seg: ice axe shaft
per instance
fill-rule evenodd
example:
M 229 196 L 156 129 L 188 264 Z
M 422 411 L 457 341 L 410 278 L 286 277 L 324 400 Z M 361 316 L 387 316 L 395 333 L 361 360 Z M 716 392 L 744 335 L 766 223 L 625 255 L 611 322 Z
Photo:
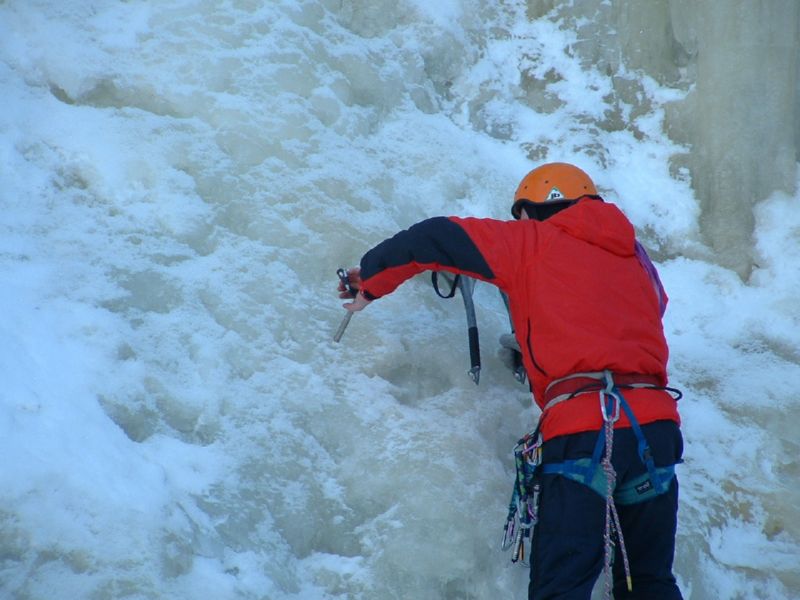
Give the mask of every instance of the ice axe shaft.
M 347 271 L 340 267 L 336 272 L 345 289 L 353 298 L 356 296 L 357 292 L 351 285 Z M 334 342 L 339 343 L 352 317 L 353 312 L 347 311 L 338 328 L 334 336 Z
M 347 313 L 342 320 L 334 336 L 334 342 L 339 343 L 352 317 L 353 313 L 347 310 Z

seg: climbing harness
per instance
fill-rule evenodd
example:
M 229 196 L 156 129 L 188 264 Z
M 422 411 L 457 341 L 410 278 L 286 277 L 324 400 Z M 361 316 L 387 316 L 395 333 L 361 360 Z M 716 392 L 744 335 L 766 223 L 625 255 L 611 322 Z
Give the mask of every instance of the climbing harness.
M 599 391 L 601 413 L 604 420 L 604 429 L 600 432 L 591 458 L 574 459 L 543 466 L 543 473 L 560 474 L 591 488 L 603 497 L 607 497 L 606 476 L 598 467 L 604 457 L 603 450 L 610 456 L 609 446 L 603 433 L 610 420 L 613 434 L 613 424 L 619 419 L 620 409 L 625 412 L 637 441 L 638 456 L 648 471 L 641 476 L 614 488 L 614 500 L 621 505 L 633 504 L 647 500 L 667 491 L 670 481 L 674 475 L 674 465 L 656 468 L 651 451 L 638 422 L 620 389 L 636 389 L 643 388 L 663 390 L 671 393 L 676 401 L 682 397 L 680 390 L 662 385 L 656 376 L 613 374 L 609 371 L 602 372 L 578 373 L 552 382 L 546 390 L 543 415 L 555 405 L 587 392 Z
M 646 501 L 668 491 L 670 483 L 675 474 L 674 465 L 656 467 L 650 447 L 632 410 L 620 389 L 648 388 L 669 391 L 677 401 L 683 395 L 679 390 L 662 385 L 659 379 L 653 376 L 616 374 L 606 370 L 601 372 L 579 373 L 554 381 L 548 387 L 545 394 L 545 405 L 540 421 L 549 409 L 580 394 L 597 391 L 604 424 L 598 434 L 591 458 L 569 459 L 559 463 L 541 464 L 541 436 L 538 429 L 522 438 L 515 448 L 516 478 L 507 522 L 504 528 L 504 549 L 511 547 L 507 539 L 513 535 L 513 525 L 518 519 L 523 541 L 532 537 L 538 509 L 538 476 L 545 474 L 558 474 L 589 487 L 605 499 L 604 562 L 605 590 L 606 598 L 611 598 L 612 586 L 612 560 L 615 537 L 619 544 L 628 590 L 632 590 L 632 581 L 627 553 L 616 505 L 627 505 Z M 637 454 L 646 468 L 646 473 L 621 485 L 616 484 L 616 473 L 611 461 L 613 452 L 614 427 L 622 411 L 626 414 L 637 441 Z M 535 502 L 530 505 L 535 488 Z M 517 561 L 512 552 L 512 563 Z

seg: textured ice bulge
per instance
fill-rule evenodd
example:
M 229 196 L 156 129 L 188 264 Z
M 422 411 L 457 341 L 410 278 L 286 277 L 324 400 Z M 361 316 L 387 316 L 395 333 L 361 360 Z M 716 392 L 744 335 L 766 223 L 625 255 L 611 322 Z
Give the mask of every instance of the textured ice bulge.
M 677 153 L 669 160 L 674 177 L 689 176 L 701 209 L 700 226 L 704 238 L 714 250 L 718 263 L 735 270 L 746 279 L 761 258 L 754 254 L 754 206 L 778 190 L 793 195 L 796 189 L 797 144 L 800 139 L 800 102 L 798 94 L 798 37 L 800 33 L 800 5 L 794 0 L 730 0 L 726 1 L 656 0 L 645 2 L 608 2 L 604 0 L 578 0 L 566 4 L 535 0 L 528 3 L 530 14 L 556 16 L 578 32 L 574 45 L 585 64 L 608 74 L 616 97 L 611 104 L 631 104 L 632 115 L 652 110 L 650 95 L 644 92 L 641 71 L 660 83 L 688 93 L 683 97 L 667 104 L 666 132 L 672 139 L 687 146 L 685 153 Z M 605 128 L 630 126 L 629 117 L 618 112 Z

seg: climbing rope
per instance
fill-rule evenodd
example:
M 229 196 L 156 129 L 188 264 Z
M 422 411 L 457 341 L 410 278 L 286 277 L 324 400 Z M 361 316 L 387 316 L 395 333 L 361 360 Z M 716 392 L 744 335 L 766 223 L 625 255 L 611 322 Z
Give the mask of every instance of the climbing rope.
M 616 479 L 616 473 L 611 461 L 613 452 L 614 424 L 619 418 L 621 402 L 615 390 L 611 374 L 607 372 L 607 386 L 600 395 L 601 409 L 604 421 L 605 443 L 605 449 L 601 464 L 606 477 L 606 498 L 604 544 L 604 562 L 605 596 L 606 600 L 611 600 L 613 589 L 612 558 L 614 549 L 613 538 L 615 533 L 619 543 L 625 571 L 628 591 L 632 591 L 632 581 L 627 553 L 625 547 L 624 538 L 613 496 Z

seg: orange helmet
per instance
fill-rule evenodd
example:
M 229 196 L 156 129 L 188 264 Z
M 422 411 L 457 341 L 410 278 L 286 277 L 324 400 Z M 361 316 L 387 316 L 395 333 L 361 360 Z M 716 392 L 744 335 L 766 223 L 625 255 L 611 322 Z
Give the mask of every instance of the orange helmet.
M 548 204 L 568 201 L 577 199 L 585 195 L 596 195 L 597 191 L 592 180 L 584 171 L 573 165 L 566 163 L 549 163 L 538 167 L 527 174 L 520 183 L 516 191 L 511 211 L 515 219 L 519 219 L 522 207 L 525 202 L 537 204 Z

